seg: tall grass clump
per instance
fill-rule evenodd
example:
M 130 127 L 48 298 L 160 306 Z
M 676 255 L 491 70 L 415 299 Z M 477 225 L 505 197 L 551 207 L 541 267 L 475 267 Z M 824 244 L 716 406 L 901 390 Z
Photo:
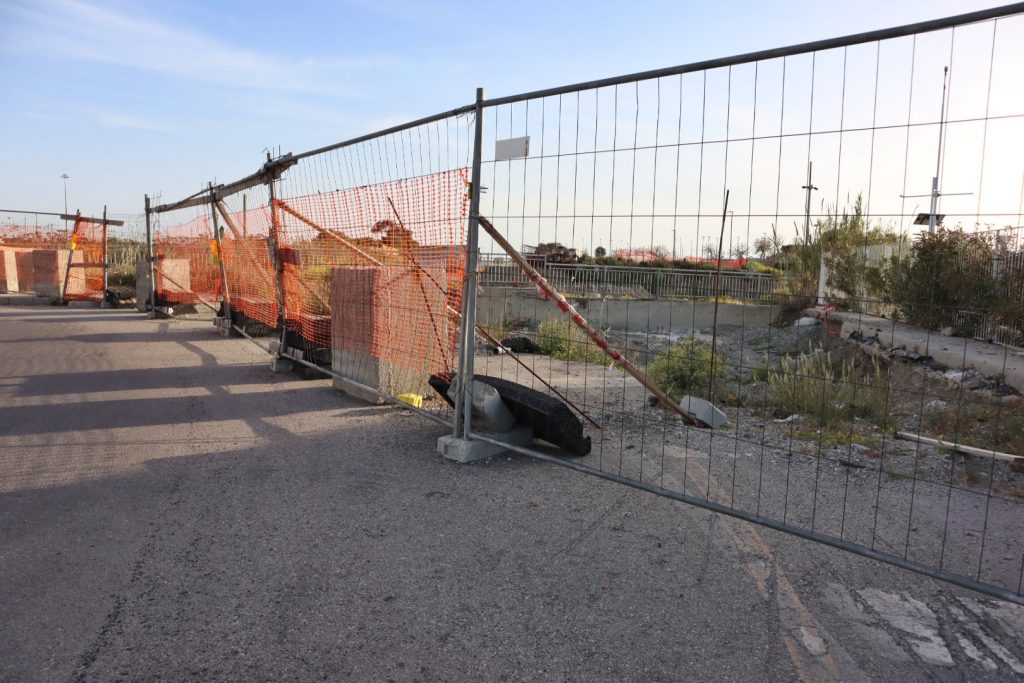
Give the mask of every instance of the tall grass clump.
M 779 371 L 769 371 L 767 379 L 775 405 L 788 412 L 816 417 L 819 426 L 830 426 L 840 421 L 860 418 L 869 420 L 881 429 L 887 429 L 892 425 L 888 409 L 888 395 L 889 373 L 875 358 L 865 367 L 858 367 L 852 359 L 836 361 L 824 350 L 816 350 L 793 358 L 783 357 Z

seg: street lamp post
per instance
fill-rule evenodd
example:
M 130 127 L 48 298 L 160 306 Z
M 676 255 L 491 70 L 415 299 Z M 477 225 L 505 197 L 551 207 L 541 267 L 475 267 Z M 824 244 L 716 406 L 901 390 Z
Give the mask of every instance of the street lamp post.
M 69 175 L 65 173 L 60 176 L 63 181 L 64 189 L 64 213 L 66 216 L 68 212 L 67 199 L 67 180 L 69 179 Z M 65 225 L 65 230 L 67 230 L 67 218 L 64 219 Z

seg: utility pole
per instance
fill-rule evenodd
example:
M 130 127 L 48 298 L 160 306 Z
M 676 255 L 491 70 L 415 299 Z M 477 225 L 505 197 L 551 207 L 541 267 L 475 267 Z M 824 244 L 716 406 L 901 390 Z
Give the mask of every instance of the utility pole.
M 812 162 L 808 161 L 807 179 L 806 184 L 801 188 L 806 191 L 805 208 L 805 220 L 804 231 L 805 245 L 810 245 L 810 214 L 811 192 L 818 189 L 817 187 L 812 184 Z
M 944 67 L 942 104 L 939 122 L 939 130 L 937 150 L 937 157 L 935 174 L 932 179 L 931 192 L 927 195 L 900 195 L 902 199 L 930 197 L 930 209 L 928 216 L 928 228 L 929 234 L 934 234 L 939 222 L 943 216 L 938 213 L 940 196 L 966 196 L 974 194 L 970 192 L 958 193 L 942 193 L 939 188 L 939 177 L 941 168 L 944 125 L 946 113 L 946 103 L 948 66 Z M 914 221 L 914 225 L 924 225 L 925 214 L 918 214 Z
M 934 234 L 937 224 L 937 219 L 938 203 L 940 194 L 939 189 L 939 177 L 942 155 L 943 132 L 945 113 L 948 70 L 948 65 L 944 67 L 942 102 L 940 111 L 939 130 L 936 170 L 932 180 L 931 202 L 929 220 L 929 233 Z

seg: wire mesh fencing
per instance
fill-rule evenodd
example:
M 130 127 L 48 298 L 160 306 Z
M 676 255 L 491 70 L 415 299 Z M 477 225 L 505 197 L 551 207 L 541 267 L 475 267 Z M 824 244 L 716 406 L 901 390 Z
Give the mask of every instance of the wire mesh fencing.
M 37 251 L 55 255 L 66 251 L 69 237 L 72 228 L 69 222 L 60 219 L 58 214 L 15 211 L 1 211 L 0 216 L 0 288 L 5 293 L 21 293 L 34 294 L 38 291 L 54 294 L 62 288 L 59 264 L 55 256 L 49 259 L 53 263 L 46 263 L 45 254 L 36 255 Z M 36 276 L 36 260 L 40 261 L 40 278 Z
M 23 293 L 65 301 L 82 301 L 101 302 L 107 294 L 108 256 L 108 231 L 123 226 L 124 221 L 111 216 L 91 217 L 78 212 L 72 215 L 46 212 L 0 211 L 0 287 L 4 292 Z
M 220 255 L 226 281 L 224 288 L 228 301 L 229 322 L 239 331 L 268 349 L 271 341 L 280 339 L 280 310 L 278 296 L 278 276 L 273 259 L 272 225 L 267 188 L 263 185 L 257 185 L 240 192 L 223 198 L 218 196 L 215 203 L 220 239 Z
M 108 228 L 106 261 L 107 265 L 107 287 L 112 296 L 120 301 L 128 301 L 136 298 L 140 276 L 145 283 L 148 269 L 147 260 L 148 252 L 144 213 L 109 214 L 111 218 L 120 221 L 121 225 L 113 225 Z M 147 288 L 143 287 L 143 305 L 145 302 Z
M 1016 84 L 1024 78 L 1024 18 L 1009 10 L 925 25 L 484 101 L 481 215 L 525 260 L 521 267 L 505 254 L 483 261 L 477 321 L 504 344 L 479 343 L 472 368 L 482 382 L 510 382 L 564 398 L 591 445 L 586 449 L 512 446 L 523 452 L 1020 601 L 1024 574 L 1024 366 L 1011 344 L 1015 337 L 985 330 L 1015 327 L 1021 316 L 1012 296 L 1019 246 L 949 248 L 946 225 L 1020 225 L 1024 167 L 1015 151 L 1024 137 L 1024 101 Z M 484 418 L 474 422 L 474 438 L 497 443 Z M 481 249 L 501 253 L 500 240 L 482 231 Z M 534 436 L 552 431 L 548 418 L 534 416 Z M 768 282 L 765 291 L 734 284 Z
M 400 400 L 442 422 L 451 418 L 448 401 L 431 390 L 427 382 L 434 373 L 454 373 L 466 262 L 465 239 L 469 183 L 470 126 L 464 113 L 450 113 L 306 153 L 271 159 L 255 175 L 154 209 L 158 303 L 203 303 L 233 330 L 251 339 L 279 358 L 333 375 L 345 390 L 373 400 Z
M 478 96 L 475 104 L 306 153 L 271 158 L 255 175 L 152 210 L 157 303 L 200 304 L 277 357 L 332 375 L 339 388 L 371 400 L 400 402 L 453 428 L 454 436 L 492 444 L 868 556 L 1021 603 L 1024 577 L 1024 356 L 1011 347 L 1019 330 L 1020 244 L 1012 229 L 974 238 L 943 226 L 1020 226 L 1024 190 L 1019 141 L 1024 138 L 1024 18 L 1012 6 L 911 26 L 501 98 Z
M 184 207 L 164 206 L 158 207 L 150 214 L 153 245 L 153 285 L 155 305 L 173 311 L 177 315 L 193 315 L 211 318 L 219 314 L 223 283 L 219 269 L 219 255 L 212 223 L 212 212 L 209 197 L 204 197 L 202 201 L 190 203 Z
M 104 218 L 101 222 L 79 216 L 75 220 L 67 246 L 67 252 L 56 252 L 55 257 L 55 284 L 61 284 L 61 298 L 66 301 L 102 301 L 106 291 L 107 222 Z M 64 268 L 63 279 L 60 274 L 60 268 Z

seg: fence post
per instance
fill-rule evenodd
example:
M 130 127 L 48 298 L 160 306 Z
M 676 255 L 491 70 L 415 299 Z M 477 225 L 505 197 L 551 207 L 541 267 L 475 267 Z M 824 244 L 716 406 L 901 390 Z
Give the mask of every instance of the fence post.
M 278 319 L 281 327 L 280 342 L 280 347 L 275 355 L 275 359 L 280 357 L 287 348 L 287 323 L 283 277 L 283 264 L 280 258 L 278 239 L 280 221 L 277 204 L 275 185 L 275 169 L 270 169 L 267 179 L 271 217 L 271 223 L 268 235 L 268 245 L 270 262 L 276 273 L 276 295 L 279 311 Z M 268 154 L 267 167 L 271 164 L 270 154 Z
M 216 254 L 221 277 L 222 287 L 222 303 L 221 315 L 227 318 L 228 323 L 227 332 L 232 331 L 230 326 L 232 319 L 228 282 L 222 244 L 216 205 L 218 200 L 218 196 L 216 190 L 210 182 L 210 208 L 212 216 L 212 227 L 216 249 Z
M 103 211 L 102 226 L 102 251 L 103 273 L 103 291 L 101 301 L 101 306 L 107 306 L 108 278 L 108 234 L 107 211 L 106 204 Z
M 67 295 L 68 283 L 72 266 L 74 254 L 75 237 L 80 223 L 81 215 L 80 208 L 76 213 L 75 221 L 71 236 L 69 238 L 70 244 L 69 244 L 67 264 L 65 270 L 63 282 L 59 283 L 61 287 L 60 304 L 67 304 Z
M 470 202 L 467 237 L 466 275 L 463 294 L 462 324 L 459 345 L 458 389 L 453 422 L 453 437 L 467 439 L 471 428 L 472 399 L 470 395 L 474 369 L 476 309 L 477 299 L 477 278 L 479 243 L 479 213 L 482 173 L 483 102 L 485 98 L 485 88 L 477 88 L 476 95 L 473 164 L 471 173 Z
M 148 194 L 144 196 L 147 255 L 147 260 L 149 275 L 149 308 L 147 312 L 147 317 L 154 320 L 157 316 L 156 309 L 156 298 L 155 294 L 156 290 L 155 273 L 155 254 L 152 235 L 151 222 L 151 201 Z

